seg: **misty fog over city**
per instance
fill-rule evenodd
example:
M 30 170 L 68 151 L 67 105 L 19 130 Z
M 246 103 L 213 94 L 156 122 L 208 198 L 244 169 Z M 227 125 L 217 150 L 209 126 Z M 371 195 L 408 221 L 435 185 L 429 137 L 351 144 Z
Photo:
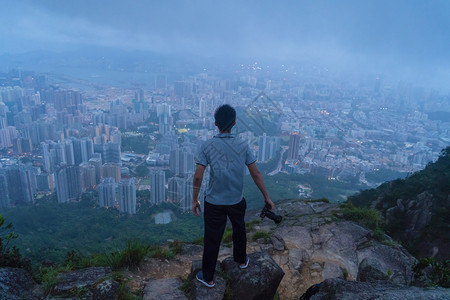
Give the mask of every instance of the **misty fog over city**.
M 364 205 L 379 209 L 383 193 L 376 192 L 386 182 L 404 182 L 445 156 L 450 142 L 450 1 L 268 1 L 14 1 L 0 0 L 0 219 L 12 224 L 14 233 L 6 238 L 34 267 L 46 260 L 56 264 L 76 261 L 75 257 L 99 257 L 139 242 L 148 245 L 153 257 L 177 256 L 176 243 L 202 243 L 203 219 L 192 216 L 193 182 L 199 153 L 204 143 L 218 134 L 214 113 L 220 105 L 229 104 L 237 110 L 236 124 L 231 133 L 245 142 L 255 157 L 269 194 L 276 206 L 291 198 L 312 204 L 319 199 L 331 205 L 357 204 L 361 196 L 375 201 Z M 265 204 L 248 170 L 244 176 L 244 190 L 249 220 L 258 215 Z M 210 178 L 208 166 L 202 180 L 199 198 L 202 209 Z M 395 236 L 396 231 L 388 229 L 390 215 L 383 206 L 380 213 L 386 220 L 386 232 Z M 396 194 L 393 201 L 403 213 L 405 197 Z M 46 273 L 41 268 L 37 282 L 44 285 Z M 429 227 L 431 217 L 416 217 Z M 53 283 L 44 293 L 50 296 L 56 290 Z M 449 190 L 434 197 L 447 200 Z M 432 255 L 445 259 L 444 249 Z M 280 295 L 298 295 L 282 289 Z M 449 215 L 447 210 L 438 215 L 444 219 Z

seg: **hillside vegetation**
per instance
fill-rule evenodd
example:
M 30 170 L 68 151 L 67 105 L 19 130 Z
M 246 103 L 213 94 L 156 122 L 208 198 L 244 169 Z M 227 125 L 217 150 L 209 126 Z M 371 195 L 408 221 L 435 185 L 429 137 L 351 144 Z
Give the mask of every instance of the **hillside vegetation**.
M 450 259 L 450 200 L 449 196 L 450 186 L 450 146 L 442 151 L 440 156 L 436 162 L 428 164 L 426 168 L 408 176 L 404 179 L 399 179 L 385 183 L 374 189 L 365 190 L 354 196 L 348 198 L 356 207 L 373 207 L 379 210 L 386 219 L 386 228 L 387 233 L 404 244 L 410 252 L 420 257 L 427 256 L 436 256 L 442 259 Z

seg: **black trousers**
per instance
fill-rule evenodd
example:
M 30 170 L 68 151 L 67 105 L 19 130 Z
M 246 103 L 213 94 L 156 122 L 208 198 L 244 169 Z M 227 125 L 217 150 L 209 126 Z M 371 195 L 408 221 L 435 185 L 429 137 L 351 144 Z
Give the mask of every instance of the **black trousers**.
M 232 225 L 233 253 L 234 260 L 240 264 L 246 263 L 246 241 L 247 243 L 246 234 L 245 222 L 244 220 L 246 208 L 246 202 L 244 197 L 242 201 L 234 205 L 214 205 L 204 201 L 204 221 L 205 225 L 204 242 L 204 248 L 202 264 L 203 277 L 206 282 L 209 282 L 213 280 L 215 269 L 221 242 L 227 222 L 227 216 L 230 220 Z

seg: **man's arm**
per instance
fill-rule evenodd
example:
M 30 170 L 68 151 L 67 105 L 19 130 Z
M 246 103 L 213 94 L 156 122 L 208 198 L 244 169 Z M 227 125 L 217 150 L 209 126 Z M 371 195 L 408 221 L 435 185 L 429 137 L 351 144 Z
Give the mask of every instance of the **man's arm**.
M 248 165 L 248 167 L 249 171 L 252 178 L 255 183 L 263 195 L 265 203 L 269 204 L 270 205 L 272 210 L 276 207 L 272 201 L 271 201 L 270 197 L 267 192 L 265 186 L 262 176 L 256 165 L 256 163 L 252 163 Z
M 200 203 L 198 200 L 198 196 L 200 191 L 201 186 L 204 172 L 206 168 L 206 166 L 199 164 L 197 164 L 196 170 L 194 174 L 193 183 L 193 196 L 192 211 L 195 216 L 199 216 L 199 212 L 201 212 Z

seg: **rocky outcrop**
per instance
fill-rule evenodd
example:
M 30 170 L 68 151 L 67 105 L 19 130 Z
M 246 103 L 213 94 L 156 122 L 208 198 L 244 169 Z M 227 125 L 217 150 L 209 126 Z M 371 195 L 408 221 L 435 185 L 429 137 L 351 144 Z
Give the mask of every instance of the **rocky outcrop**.
M 119 284 L 112 277 L 112 273 L 110 268 L 95 267 L 57 274 L 57 282 L 58 282 L 51 292 L 51 296 L 66 297 L 81 297 L 84 299 L 117 299 L 117 292 Z
M 419 235 L 422 229 L 430 223 L 432 214 L 433 199 L 433 195 L 428 192 L 423 192 L 412 199 L 397 199 L 396 205 L 387 209 L 385 214 L 387 225 L 398 224 L 399 215 L 401 215 L 402 225 L 401 236 L 399 233 L 398 240 L 409 240 L 413 239 Z
M 158 279 L 149 281 L 146 286 L 144 290 L 144 294 L 143 299 L 146 300 L 158 300 L 162 299 L 181 300 L 186 300 L 188 299 L 185 295 L 180 289 L 183 284 L 182 280 L 178 278 L 170 278 L 166 279 Z
M 400 300 L 409 299 L 419 299 L 424 300 L 428 299 L 439 300 L 443 300 L 450 299 L 450 290 L 441 288 L 430 288 L 426 289 L 401 285 L 386 281 L 361 282 L 357 281 L 347 281 L 335 278 L 335 279 L 326 279 L 320 286 L 318 293 L 313 295 L 308 299 L 315 300 L 342 299 L 361 300 L 378 299 Z
M 196 278 L 197 273 L 202 269 L 202 260 L 192 260 L 191 272 L 189 276 L 191 280 L 191 291 L 190 296 L 194 299 L 201 299 L 210 300 L 219 299 L 223 299 L 225 294 L 226 288 L 226 282 L 221 275 L 223 270 L 219 260 L 216 265 L 214 280 L 216 286 L 212 288 L 207 288 L 200 282 Z
M 231 257 L 224 260 L 222 264 L 225 273 L 229 279 L 229 287 L 232 293 L 234 299 L 246 299 L 250 300 L 255 299 L 262 300 L 266 299 L 269 300 L 273 299 L 277 291 L 277 289 L 284 275 L 283 271 L 267 252 L 256 252 L 248 255 L 249 257 L 249 266 L 245 269 L 240 269 L 238 264 Z
M 365 258 L 360 264 L 358 268 L 358 270 L 357 281 L 368 282 L 380 280 L 387 280 L 389 279 L 389 275 L 383 271 L 383 269 L 379 261 L 376 260 L 371 258 Z
M 15 268 L 0 268 L 0 299 L 8 299 L 12 300 L 27 299 L 40 299 L 44 296 L 42 292 L 34 281 L 29 273 L 23 269 Z
M 402 246 L 394 244 L 383 244 L 374 239 L 374 232 L 353 222 L 341 220 L 335 217 L 339 212 L 338 205 L 321 202 L 307 202 L 294 200 L 277 203 L 277 213 L 284 217 L 284 221 L 274 229 L 272 243 L 268 248 L 273 258 L 281 267 L 285 273 L 278 290 L 281 298 L 286 299 L 299 298 L 310 286 L 330 278 L 335 278 L 355 280 L 361 270 L 360 276 L 388 277 L 394 282 L 401 284 L 409 284 L 412 277 L 411 267 L 416 261 Z M 260 226 L 259 230 L 270 231 L 274 224 L 266 220 Z M 373 263 L 370 270 L 366 269 L 367 259 L 378 262 L 375 268 Z M 372 273 L 378 271 L 376 276 Z
M 192 299 L 205 300 L 210 300 L 223 299 L 225 294 L 226 286 L 226 281 L 220 275 L 216 275 L 214 279 L 215 285 L 213 288 L 208 288 L 194 278 L 191 283 L 191 291 Z
M 394 206 L 389 206 L 389 202 L 385 201 L 383 197 L 378 198 L 377 207 L 383 209 L 387 227 L 391 233 L 393 238 L 406 244 L 414 245 L 413 249 L 416 257 L 435 257 L 439 259 L 448 259 L 450 252 L 450 234 L 435 235 L 437 234 L 424 234 L 427 230 L 433 233 L 430 226 L 433 215 L 443 207 L 450 206 L 450 196 L 448 196 L 447 203 L 443 203 L 436 198 L 432 193 L 425 191 L 412 198 L 406 199 L 398 198 Z M 445 219 L 439 222 L 445 222 Z M 443 223 L 441 227 L 445 226 Z

